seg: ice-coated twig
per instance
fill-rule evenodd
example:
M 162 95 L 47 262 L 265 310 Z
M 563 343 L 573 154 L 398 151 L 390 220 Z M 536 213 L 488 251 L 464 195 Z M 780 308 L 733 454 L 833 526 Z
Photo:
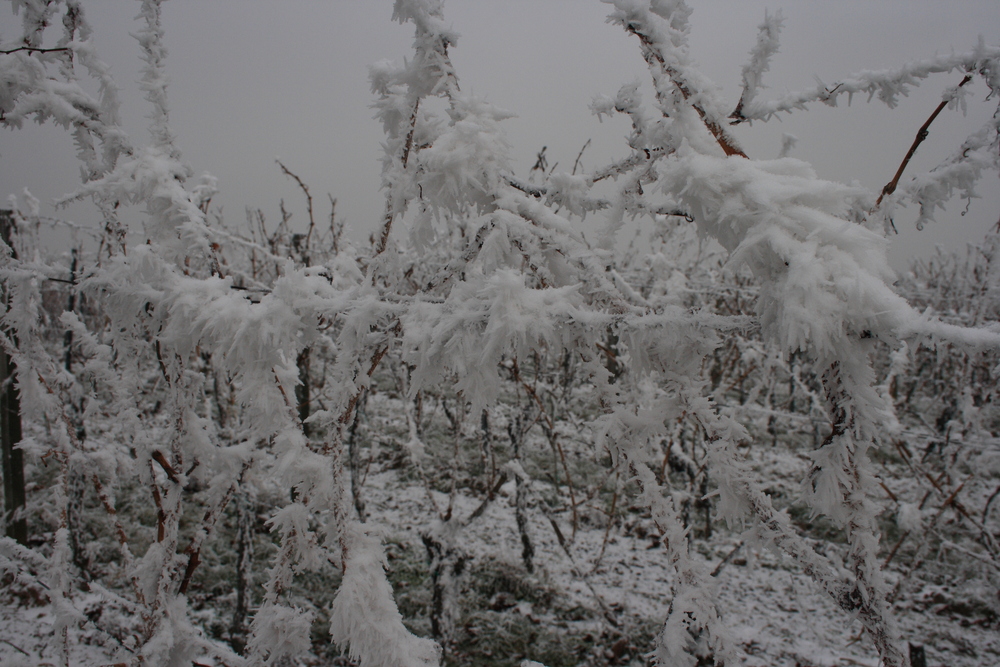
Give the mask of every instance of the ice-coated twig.
M 675 113 L 676 104 L 672 99 L 674 90 L 695 110 L 709 132 L 726 155 L 746 156 L 733 137 L 726 131 L 723 119 L 726 115 L 713 84 L 691 65 L 687 48 L 687 18 L 691 10 L 683 1 L 657 7 L 656 11 L 644 4 L 627 0 L 612 0 L 616 10 L 610 15 L 609 20 L 622 26 L 626 31 L 639 39 L 643 56 L 651 70 L 658 102 L 664 115 L 669 117 Z
M 766 10 L 764 20 L 758 27 L 758 34 L 757 41 L 750 53 L 750 58 L 742 70 L 743 91 L 735 109 L 729 117 L 739 122 L 743 119 L 742 111 L 744 107 L 752 103 L 756 98 L 759 89 L 764 87 L 762 83 L 763 74 L 769 70 L 771 58 L 779 51 L 780 42 L 779 37 L 784 21 L 784 15 L 780 9 L 772 14 Z
M 779 113 L 806 109 L 808 104 L 819 101 L 830 106 L 836 106 L 839 98 L 846 94 L 850 102 L 855 94 L 866 94 L 869 100 L 875 97 L 892 109 L 898 104 L 899 97 L 905 96 L 924 79 L 932 74 L 956 71 L 977 72 L 1000 58 L 1000 46 L 988 46 L 981 41 L 972 51 L 953 53 L 926 60 L 915 61 L 894 69 L 874 70 L 862 70 L 828 85 L 820 81 L 814 88 L 798 92 L 789 93 L 771 101 L 757 101 L 744 106 L 742 113 L 743 119 L 767 121 Z M 992 67 L 985 71 L 995 71 Z

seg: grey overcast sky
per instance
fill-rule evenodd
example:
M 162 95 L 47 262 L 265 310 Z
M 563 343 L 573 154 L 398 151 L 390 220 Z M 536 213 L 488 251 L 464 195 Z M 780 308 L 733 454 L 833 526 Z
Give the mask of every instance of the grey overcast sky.
M 300 194 L 273 162 L 278 156 L 310 185 L 323 215 L 326 191 L 338 199 L 338 213 L 347 219 L 353 238 L 363 239 L 376 227 L 384 204 L 379 189 L 382 128 L 373 118 L 366 68 L 374 61 L 409 57 L 413 27 L 392 23 L 392 0 L 172 0 L 164 5 L 172 123 L 185 159 L 199 173 L 206 171 L 218 177 L 222 193 L 215 199 L 229 224 L 243 221 L 245 207 L 260 207 L 273 223 L 282 197 L 300 224 L 306 213 Z M 625 119 L 598 121 L 587 108 L 595 94 L 614 94 L 623 83 L 649 79 L 633 38 L 604 21 L 610 7 L 595 0 L 448 0 L 445 17 L 462 36 L 452 54 L 462 87 L 519 116 L 506 122 L 516 171 L 526 175 L 540 147 L 547 144 L 549 158 L 568 170 L 584 141 L 594 139 L 582 160 L 588 170 L 624 153 Z M 817 76 L 827 83 L 859 70 L 892 67 L 937 53 L 968 50 L 981 35 L 990 43 L 1000 43 L 999 0 L 692 0 L 692 55 L 734 104 L 740 93 L 740 71 L 766 10 L 783 9 L 786 18 L 781 51 L 773 61 L 760 99 L 812 86 Z M 958 83 L 959 74 L 932 76 L 894 111 L 862 99 L 836 109 L 816 106 L 778 121 L 734 128 L 750 157 L 776 157 L 785 131 L 800 139 L 792 155 L 812 162 L 821 176 L 878 189 L 890 179 L 918 129 L 940 99 L 943 90 Z M 77 187 L 80 178 L 71 137 L 59 127 L 27 125 L 21 130 L 0 132 L 0 198 L 28 187 L 43 203 Z M 100 52 L 121 87 L 126 127 L 136 143 L 145 142 L 145 104 L 138 86 L 139 67 L 135 0 L 100 0 L 84 3 Z M 934 226 L 919 232 L 913 228 L 914 211 L 900 215 L 890 257 L 898 270 L 939 243 L 950 250 L 978 243 L 1000 215 L 1000 189 L 996 174 L 987 174 L 965 217 L 965 202 L 953 201 Z M 938 118 L 906 173 L 929 169 L 990 116 L 997 102 L 984 102 L 986 87 L 976 81 L 967 116 L 949 110 Z M 57 213 L 46 203 L 42 213 L 90 223 L 94 216 L 84 204 Z M 0 38 L 6 41 L 18 36 L 19 21 L 5 7 L 0 15 Z

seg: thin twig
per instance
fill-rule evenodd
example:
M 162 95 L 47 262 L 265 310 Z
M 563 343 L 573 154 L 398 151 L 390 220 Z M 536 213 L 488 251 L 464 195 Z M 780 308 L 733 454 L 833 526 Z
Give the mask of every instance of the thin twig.
M 364 389 L 363 387 L 359 392 L 352 396 L 348 405 L 338 420 L 340 423 L 345 425 L 349 423 L 355 407 Z M 372 376 L 386 353 L 388 352 L 389 346 L 385 345 L 374 352 L 371 359 L 371 364 L 367 372 L 368 378 Z
M 7 644 L 24 655 L 29 656 L 30 658 L 30 654 L 8 640 L 4 639 L 0 639 L 0 641 Z
M 10 54 L 21 51 L 26 51 L 40 53 L 62 52 L 71 51 L 71 48 L 67 47 L 49 48 L 39 48 L 27 46 L 22 46 L 7 50 L 0 50 L 0 54 Z
M 307 209 L 309 220 L 309 227 L 305 241 L 305 246 L 307 253 L 308 251 L 311 235 L 315 226 L 313 210 L 313 201 L 309 189 L 299 176 L 289 170 L 280 160 L 275 160 L 285 175 L 290 177 L 295 180 L 304 193 L 307 200 Z
M 724 567 L 728 564 L 743 545 L 742 540 L 718 563 L 711 573 L 711 577 L 718 577 Z
M 588 139 L 582 147 L 575 160 L 571 174 L 571 175 L 575 175 L 583 154 L 586 149 L 591 143 L 591 139 Z
M 496 497 L 503 485 L 507 480 L 507 473 L 503 471 L 486 497 L 474 511 L 462 523 L 463 526 L 468 526 L 476 519 L 483 514 L 492 499 Z
M 238 479 L 231 484 L 218 505 L 205 513 L 202 529 L 193 536 L 185 552 L 189 557 L 188 561 L 179 590 L 179 595 L 185 595 L 195 570 L 200 563 L 200 557 L 201 547 L 204 541 L 209 535 L 237 489 L 242 482 L 244 474 L 249 467 L 249 463 L 245 463 Z
M 95 490 L 106 512 L 113 523 L 116 536 L 120 546 L 125 571 L 130 572 L 130 579 L 137 599 L 140 604 L 145 605 L 145 598 L 141 584 L 133 567 L 134 559 L 128 545 L 128 537 L 118 516 L 112 499 L 105 489 L 98 476 L 95 472 L 92 479 Z
M 982 516 L 982 522 L 985 524 L 990 505 L 993 501 L 1000 493 L 1000 485 L 998 485 L 997 489 L 990 495 L 985 504 L 983 509 Z
M 893 559 L 899 549 L 910 533 L 907 531 L 902 534 L 902 535 L 893 548 L 885 560 L 882 565 L 882 569 L 885 569 Z
M 563 448 L 557 437 L 554 422 L 546 410 L 543 402 L 535 389 L 523 380 L 520 374 L 516 359 L 513 359 L 512 369 L 515 380 L 521 384 L 525 390 L 538 406 L 539 410 L 539 416 L 545 419 L 548 438 L 560 459 L 566 479 L 569 495 L 572 514 L 573 535 L 575 539 L 578 523 L 577 506 L 573 482 Z
M 928 128 L 948 103 L 948 100 L 942 100 L 930 116 L 920 128 L 914 140 L 891 181 L 883 188 L 877 200 L 873 211 L 878 208 L 886 195 L 890 195 L 895 191 L 899 181 L 906 167 L 919 146 L 928 137 Z M 956 88 L 960 88 L 966 84 L 972 79 L 971 75 L 966 75 Z
M 155 506 L 157 510 L 157 542 L 162 543 L 165 538 L 165 529 L 166 513 L 163 508 L 160 490 L 155 478 L 155 472 L 152 461 L 150 459 L 149 464 L 151 479 L 152 490 Z
M 619 471 L 616 466 L 616 472 L 615 485 L 610 510 L 607 514 L 607 524 L 605 529 L 600 551 L 593 567 L 592 572 L 596 572 L 604 557 L 616 511 L 618 498 L 619 475 Z

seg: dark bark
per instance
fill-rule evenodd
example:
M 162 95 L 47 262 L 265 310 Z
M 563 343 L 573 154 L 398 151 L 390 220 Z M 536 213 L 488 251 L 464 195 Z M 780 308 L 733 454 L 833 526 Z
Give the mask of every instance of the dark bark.
M 248 629 L 247 618 L 252 599 L 252 568 L 256 519 L 253 502 L 248 493 L 242 489 L 236 493 L 235 504 L 237 527 L 237 550 L 236 607 L 230 631 L 230 644 L 237 653 L 242 654 L 247 642 Z
M 84 497 L 87 485 L 86 473 L 71 461 L 68 467 L 66 517 L 73 560 L 84 580 L 90 580 L 89 559 L 85 551 L 85 528 L 83 518 Z M 78 268 L 78 253 L 74 247 L 71 254 L 70 277 L 70 285 L 66 308 L 67 312 L 75 312 L 77 305 L 76 283 Z M 86 431 L 82 416 L 83 408 L 82 398 L 79 406 L 73 401 L 69 401 L 69 416 L 76 434 L 76 439 L 81 443 L 86 439 Z M 72 373 L 73 362 L 72 351 L 74 338 L 72 329 L 67 329 L 64 334 L 64 367 L 67 373 Z
M 78 262 L 78 254 L 75 248 L 72 251 L 72 256 L 70 269 L 71 273 L 70 280 L 71 284 L 69 292 L 67 307 L 67 312 L 74 312 L 76 309 L 76 292 L 75 288 Z M 64 335 L 64 365 L 65 369 L 68 373 L 72 373 L 72 357 L 73 331 L 67 328 Z
M 431 634 L 433 638 L 438 639 L 442 638 L 442 630 L 444 611 L 444 604 L 445 592 L 442 577 L 444 566 L 442 555 L 443 548 L 441 543 L 428 534 L 424 534 L 422 538 L 427 554 L 431 580 L 432 600 L 430 612 Z
M 5 513 L 6 535 L 24 546 L 27 542 L 27 526 L 26 519 L 23 515 L 26 505 L 23 452 L 15 446 L 22 440 L 19 393 L 14 382 L 15 365 L 4 350 L 0 354 L 0 424 L 0 440 L 2 440 L 5 499 Z
M 534 550 L 528 530 L 527 505 L 527 491 L 523 488 L 523 482 L 520 476 L 515 476 L 515 518 L 522 545 L 522 560 L 527 571 L 532 574 L 534 570 L 533 560 Z M 508 424 L 508 432 L 512 445 L 514 459 L 519 461 L 521 457 L 521 446 L 532 421 L 530 418 L 531 404 L 526 405 L 525 415 L 519 415 Z
M 432 637 L 446 644 L 451 635 L 452 621 L 448 614 L 446 602 L 449 597 L 454 597 L 457 591 L 459 579 L 465 571 L 467 562 L 472 558 L 446 542 L 451 542 L 446 536 L 444 544 L 429 533 L 423 533 L 422 538 L 427 554 L 431 580 L 432 598 L 430 616 Z
M 480 429 L 481 427 L 481 459 L 484 471 L 487 475 L 487 486 L 488 499 L 492 501 L 493 493 L 492 489 L 496 478 L 496 464 L 495 453 L 492 444 L 492 436 L 488 410 L 484 408 L 481 414 Z
M 354 418 L 348 430 L 347 443 L 352 497 L 359 521 L 364 523 L 367 518 L 366 505 L 362 491 L 363 484 L 360 455 L 360 447 L 358 430 L 361 420 L 365 418 L 365 411 L 367 400 L 367 391 L 363 391 L 357 403 Z
M 16 368 L 6 350 L 0 350 L 0 442 L 2 446 L 3 478 L 5 494 L 5 521 L 6 535 L 24 546 L 27 542 L 27 522 L 23 513 L 26 507 L 23 454 L 16 446 L 22 439 L 21 424 L 20 395 L 14 380 Z M 12 248 L 12 257 L 16 259 L 17 254 L 13 247 L 12 240 L 15 222 L 10 211 L 0 211 L 0 235 L 5 243 Z M 13 333 L 6 332 L 13 339 Z
M 90 560 L 86 552 L 86 536 L 83 515 L 84 498 L 87 485 L 87 481 L 85 473 L 71 461 L 69 466 L 66 492 L 67 496 L 66 513 L 66 519 L 73 562 L 86 582 L 90 580 Z
M 712 536 L 712 504 L 709 495 L 709 481 L 707 471 L 703 473 L 699 488 L 699 498 L 696 504 L 698 508 L 702 510 L 704 525 L 704 539 L 710 539 Z
M 308 438 L 311 432 L 311 426 L 305 423 L 311 413 L 310 398 L 310 384 L 311 380 L 310 367 L 310 348 L 305 348 L 299 354 L 297 358 L 297 364 L 300 383 L 296 387 L 295 391 L 298 414 L 305 437 Z

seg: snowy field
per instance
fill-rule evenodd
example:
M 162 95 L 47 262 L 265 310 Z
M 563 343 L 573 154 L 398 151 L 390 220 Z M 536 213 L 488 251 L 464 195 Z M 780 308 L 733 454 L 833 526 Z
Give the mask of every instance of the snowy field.
M 505 128 L 512 115 L 458 78 L 457 35 L 440 0 L 395 0 L 392 17 L 414 34 L 409 56 L 370 67 L 364 121 L 382 125 L 380 202 L 366 241 L 351 237 L 333 195 L 323 198 L 281 160 L 274 165 L 304 209 L 248 207 L 234 219 L 215 200 L 221 181 L 187 164 L 175 131 L 162 2 L 141 0 L 134 35 L 148 133 L 123 122 L 123 99 L 78 0 L 14 0 L 20 38 L 0 34 L 0 126 L 14 131 L 37 121 L 69 130 L 82 182 L 55 204 L 93 205 L 94 227 L 47 215 L 27 188 L 0 211 L 0 419 L 6 535 L 0 538 L 0 663 L 5 666 L 216 667 L 595 667 L 599 665 L 957 667 L 1000 664 L 1000 225 L 961 252 L 925 256 L 900 273 L 890 267 L 889 248 L 898 224 L 931 225 L 944 210 L 963 218 L 1000 166 L 1000 47 L 986 40 L 882 69 L 863 68 L 795 90 L 763 84 L 781 47 L 784 14 L 767 11 L 754 31 L 735 96 L 711 82 L 693 56 L 692 8 L 682 0 L 607 0 L 608 21 L 646 81 L 619 81 L 588 105 L 619 148 L 595 167 L 583 148 L 562 165 L 538 148 L 532 168 L 518 170 Z M 894 112 L 931 80 L 930 103 L 896 122 L 906 142 L 875 135 L 837 183 L 795 154 L 795 136 L 751 147 L 742 137 L 776 119 L 863 99 Z M 926 141 L 931 122 L 970 110 L 977 125 L 946 147 Z M 854 177 L 873 152 L 887 163 L 875 186 Z M 266 53 L 303 45 L 253 40 Z M 275 126 L 295 118 L 266 110 Z

